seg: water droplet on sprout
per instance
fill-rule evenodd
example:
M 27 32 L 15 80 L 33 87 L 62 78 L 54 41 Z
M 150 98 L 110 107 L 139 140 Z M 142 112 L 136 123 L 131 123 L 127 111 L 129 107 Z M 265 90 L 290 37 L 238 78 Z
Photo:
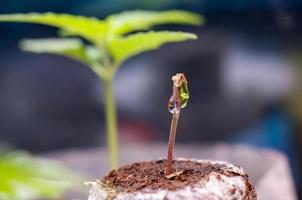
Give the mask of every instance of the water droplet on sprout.
M 175 100 L 169 100 L 168 105 L 168 109 L 170 113 L 175 114 L 179 113 L 181 111 L 179 110 L 181 109 L 177 108 Z

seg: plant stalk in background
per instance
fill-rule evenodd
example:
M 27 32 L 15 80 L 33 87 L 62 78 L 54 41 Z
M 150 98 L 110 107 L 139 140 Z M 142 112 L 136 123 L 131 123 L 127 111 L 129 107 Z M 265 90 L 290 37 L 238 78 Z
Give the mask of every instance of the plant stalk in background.
M 124 61 L 133 56 L 145 51 L 157 49 L 162 45 L 169 42 L 178 42 L 197 38 L 197 36 L 191 33 L 168 31 L 149 31 L 154 25 L 169 24 L 177 24 L 200 25 L 204 22 L 201 16 L 190 12 L 175 10 L 159 12 L 151 11 L 141 11 L 137 10 L 111 15 L 102 20 L 92 17 L 77 16 L 68 14 L 42 13 L 16 14 L 0 15 L 0 22 L 21 22 L 42 24 L 52 26 L 59 29 L 58 34 L 61 38 L 36 39 L 29 39 L 21 41 L 21 48 L 27 51 L 37 53 L 47 53 L 60 55 L 69 57 L 85 64 L 95 71 L 102 81 L 104 86 L 104 103 L 108 146 L 111 168 L 116 168 L 118 165 L 118 147 L 117 124 L 113 85 L 114 76 Z M 84 43 L 80 38 L 88 41 L 88 44 Z

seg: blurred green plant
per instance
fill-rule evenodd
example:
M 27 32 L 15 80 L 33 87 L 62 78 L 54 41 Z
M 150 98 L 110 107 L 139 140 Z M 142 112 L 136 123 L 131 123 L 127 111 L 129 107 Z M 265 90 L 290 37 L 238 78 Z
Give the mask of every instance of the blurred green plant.
M 71 182 L 74 182 L 77 178 L 68 170 L 56 163 L 47 160 L 35 159 L 27 153 L 18 151 L 19 152 L 0 153 L 0 200 L 27 200 L 32 199 L 49 198 L 53 199 L 57 198 L 61 196 L 64 190 L 71 186 Z
M 102 20 L 92 17 L 77 16 L 68 14 L 62 14 L 48 13 L 42 14 L 36 13 L 0 15 L 0 22 L 23 22 L 43 24 L 59 28 L 58 35 L 62 37 L 73 37 L 71 38 L 60 38 L 27 40 L 21 41 L 21 49 L 36 53 L 48 53 L 66 56 L 90 66 L 101 79 L 103 81 L 104 95 L 104 101 L 107 135 L 107 143 L 109 152 L 111 168 L 116 168 L 118 165 L 118 145 L 116 115 L 116 109 L 113 88 L 113 82 L 114 76 L 122 63 L 129 58 L 145 51 L 157 49 L 162 45 L 169 42 L 178 42 L 197 38 L 197 36 L 191 33 L 168 31 L 149 31 L 154 25 L 169 24 L 176 24 L 199 25 L 203 24 L 203 18 L 199 15 L 190 12 L 175 10 L 161 12 L 149 11 L 129 11 L 111 15 Z M 89 42 L 87 44 L 75 37 L 80 37 Z

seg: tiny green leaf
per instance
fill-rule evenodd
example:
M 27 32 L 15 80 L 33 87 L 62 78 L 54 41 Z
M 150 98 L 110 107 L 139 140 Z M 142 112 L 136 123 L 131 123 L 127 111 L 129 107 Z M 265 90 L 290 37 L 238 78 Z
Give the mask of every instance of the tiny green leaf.
M 133 34 L 123 37 L 113 37 L 108 43 L 109 50 L 111 53 L 116 63 L 121 63 L 126 59 L 130 57 L 145 51 L 157 49 L 162 45 L 169 42 L 174 42 L 183 41 L 191 39 L 196 39 L 197 37 L 195 34 L 182 32 L 175 32 L 165 31 L 155 32 L 152 31 L 148 32 L 144 32 Z
M 26 14 L 12 14 L 0 15 L 0 22 L 22 22 L 42 24 L 56 27 L 62 29 L 67 32 L 76 35 L 81 36 L 86 39 L 93 42 L 100 42 L 103 38 L 107 30 L 107 24 L 100 20 L 96 18 L 92 17 L 77 16 L 68 14 L 63 14 L 47 13 L 43 14 L 37 13 L 30 13 Z
M 183 81 L 183 82 L 180 88 L 180 92 L 181 104 L 181 108 L 187 107 L 186 106 L 189 98 L 189 94 L 188 85 L 186 81 Z
M 81 40 L 74 38 L 48 38 L 46 39 L 26 39 L 21 41 L 20 46 L 22 50 L 34 53 L 47 53 L 65 56 L 78 61 L 82 62 L 86 64 L 91 64 L 97 60 L 100 59 L 99 51 L 95 48 L 91 46 L 87 47 L 85 46 Z
M 191 12 L 185 11 L 175 10 L 158 12 L 154 11 L 147 11 L 138 10 L 134 11 L 128 11 L 113 15 L 112 15 L 105 19 L 108 24 L 110 33 L 117 35 L 122 35 L 133 31 L 142 30 L 146 30 L 150 28 L 155 25 L 168 24 L 178 24 L 197 25 L 201 25 L 204 20 L 200 15 Z

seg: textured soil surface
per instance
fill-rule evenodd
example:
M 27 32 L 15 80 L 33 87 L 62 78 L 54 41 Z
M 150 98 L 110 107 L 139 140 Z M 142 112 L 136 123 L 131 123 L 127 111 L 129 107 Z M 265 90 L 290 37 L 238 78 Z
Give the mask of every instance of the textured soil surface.
M 116 170 L 111 171 L 107 176 L 103 177 L 102 182 L 111 187 L 115 188 L 117 193 L 122 192 L 133 192 L 144 189 L 150 189 L 155 190 L 160 189 L 175 190 L 183 188 L 188 185 L 192 185 L 200 182 L 201 179 L 208 178 L 208 176 L 211 172 L 215 172 L 222 175 L 229 176 L 241 176 L 248 181 L 248 176 L 246 175 L 243 176 L 234 172 L 229 169 L 226 165 L 222 164 L 200 163 L 186 160 L 182 161 L 177 160 L 173 162 L 174 172 L 172 175 L 167 177 L 165 173 L 166 160 L 158 160 L 156 161 L 152 161 L 136 163 L 129 165 L 124 166 Z M 247 188 L 252 191 L 253 189 L 252 185 L 247 182 Z

